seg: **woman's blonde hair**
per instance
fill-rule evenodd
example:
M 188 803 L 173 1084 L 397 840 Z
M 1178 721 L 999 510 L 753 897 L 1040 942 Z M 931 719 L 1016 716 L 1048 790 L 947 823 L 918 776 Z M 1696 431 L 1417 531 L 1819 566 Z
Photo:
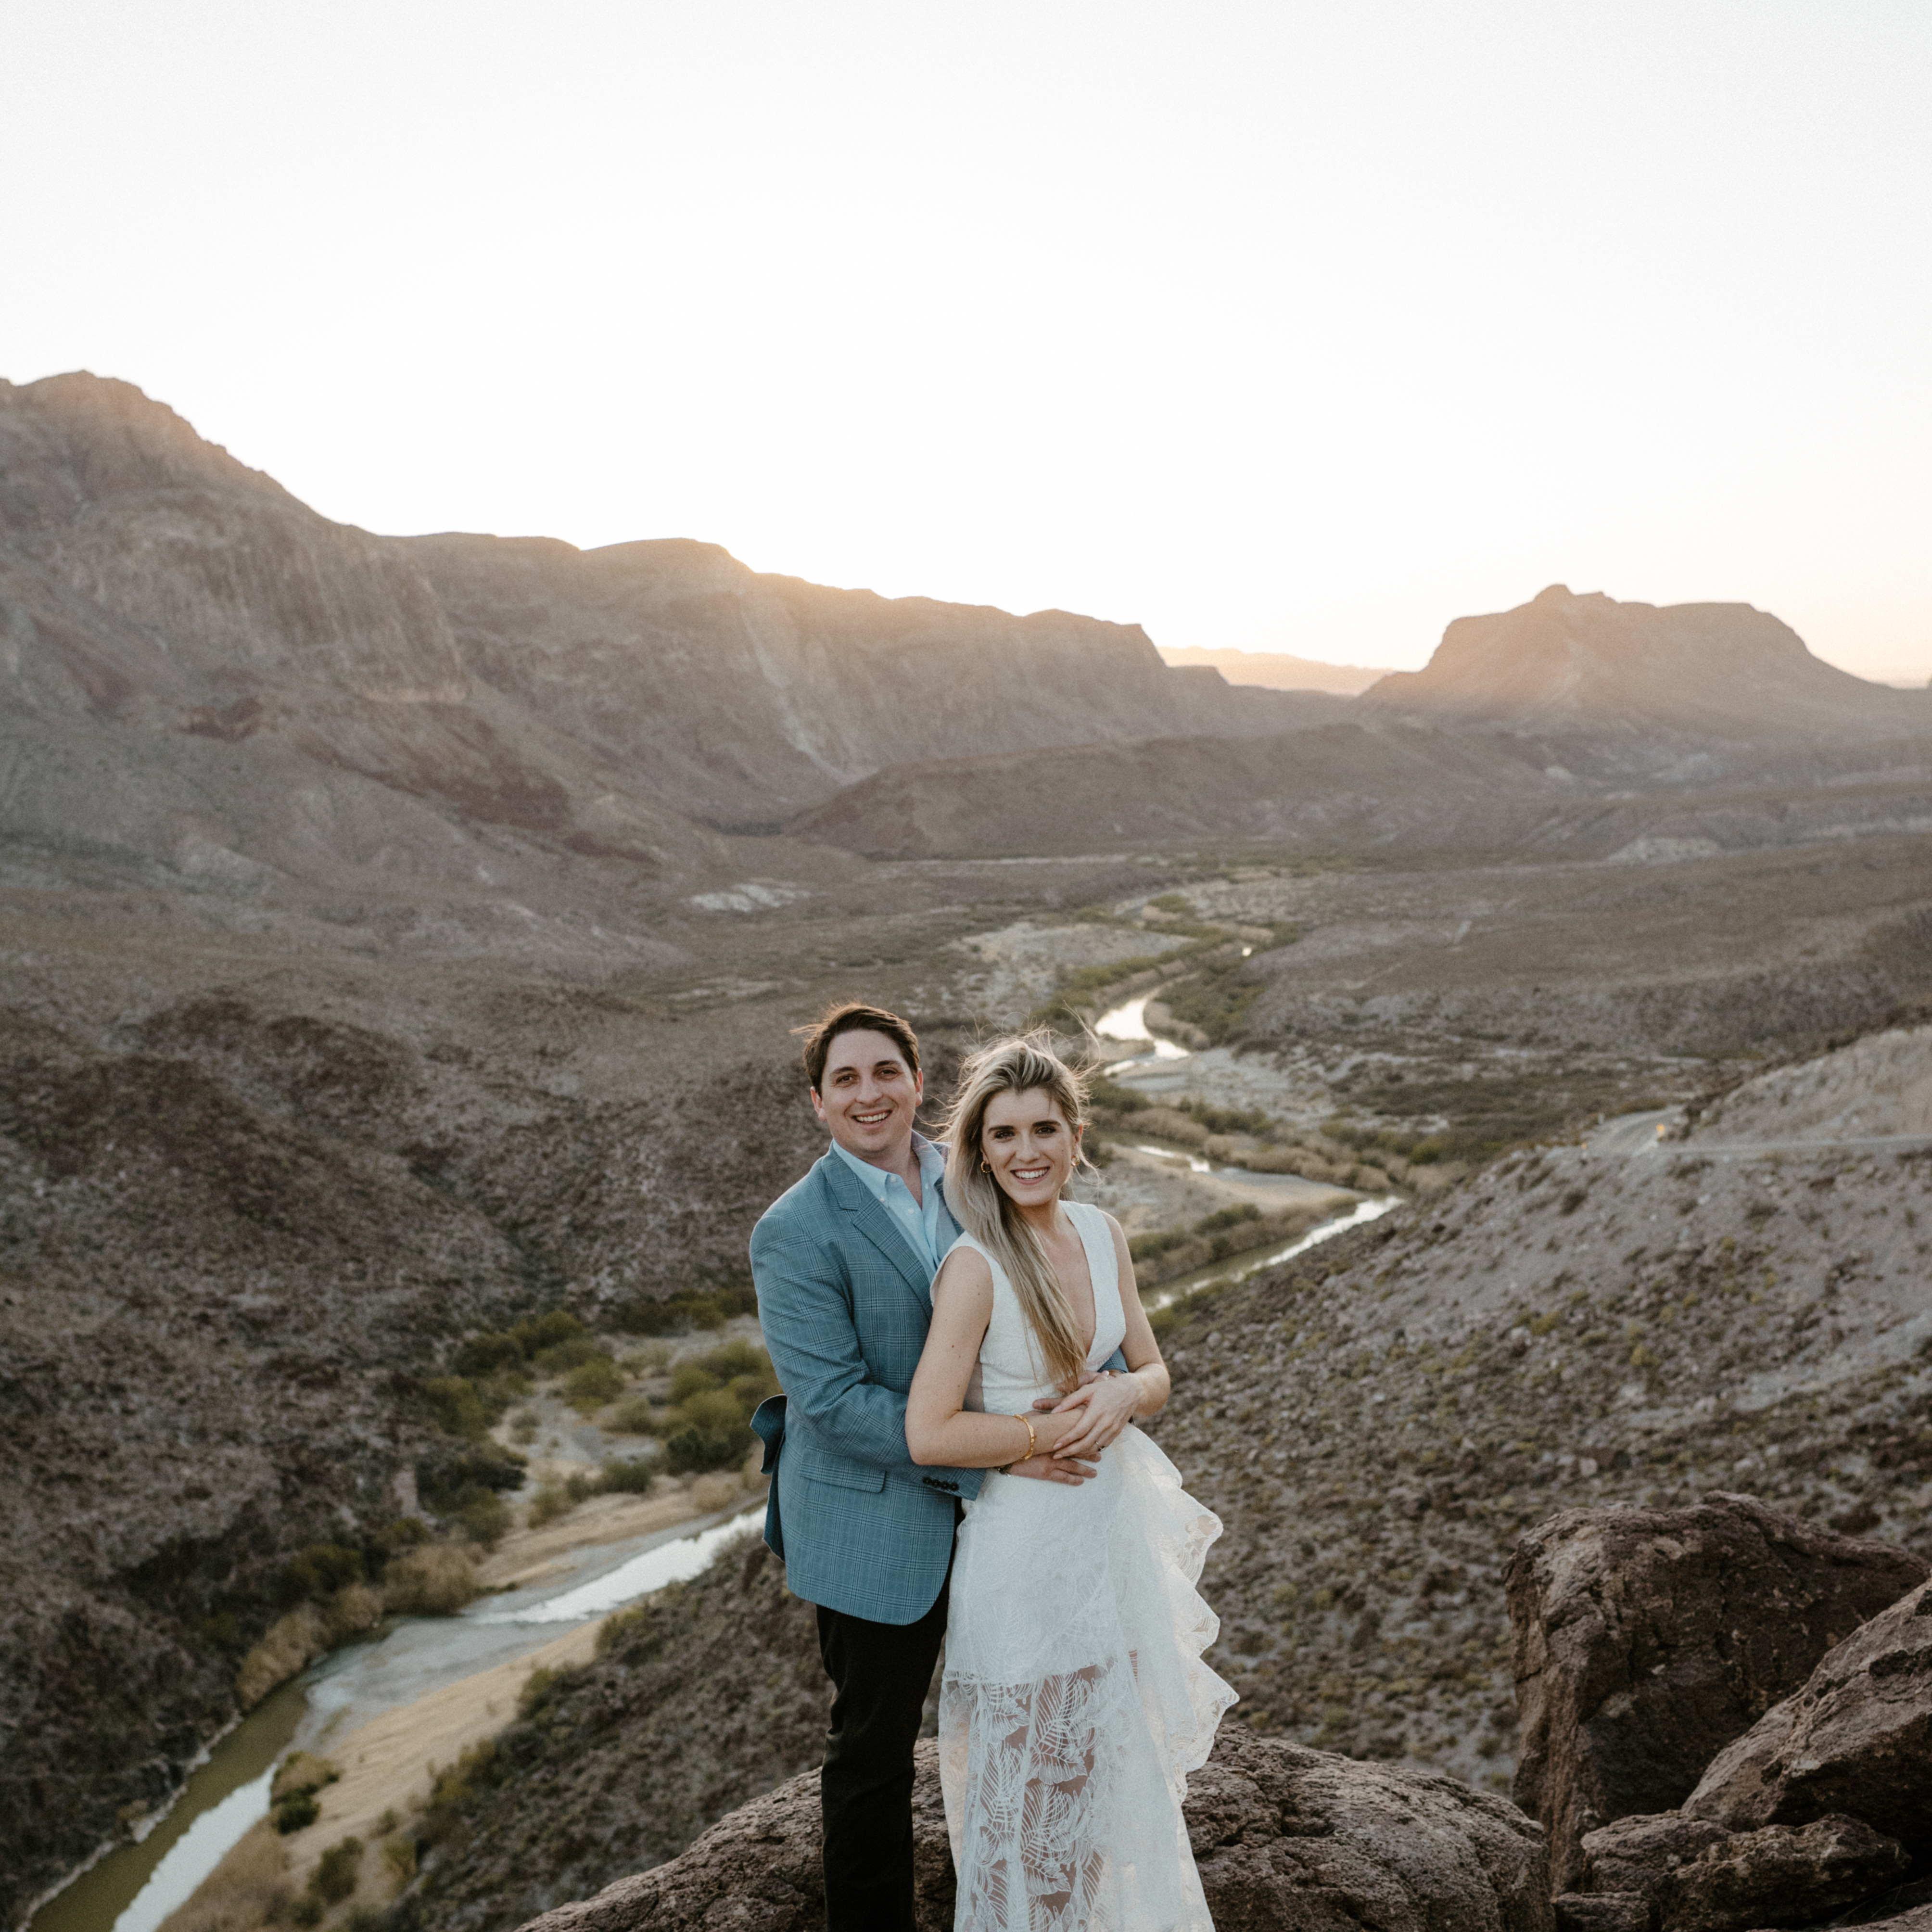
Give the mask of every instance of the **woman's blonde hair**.
M 982 1048 L 965 1060 L 944 1130 L 948 1145 L 944 1186 L 947 1204 L 964 1229 L 991 1254 L 1012 1283 L 1055 1384 L 1070 1390 L 1087 1364 L 1071 1306 L 1036 1235 L 991 1173 L 983 1169 L 982 1132 L 988 1106 L 998 1094 L 1040 1090 L 1054 1102 L 1074 1136 L 1088 1125 L 1088 1096 L 1082 1076 L 1052 1051 L 1048 1035 L 1041 1034 L 1005 1038 Z M 1075 1166 L 1085 1164 L 1084 1154 L 1076 1151 Z

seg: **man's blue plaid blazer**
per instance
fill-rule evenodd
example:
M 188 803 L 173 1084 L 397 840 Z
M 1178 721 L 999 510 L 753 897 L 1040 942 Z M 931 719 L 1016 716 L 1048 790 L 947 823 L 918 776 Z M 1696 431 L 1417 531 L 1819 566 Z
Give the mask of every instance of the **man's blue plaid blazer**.
M 789 1588 L 805 1600 L 874 1622 L 902 1625 L 918 1621 L 936 1601 L 950 1568 L 958 1500 L 977 1496 L 983 1472 L 915 1465 L 908 1453 L 904 1425 L 906 1400 L 931 1322 L 931 1278 L 884 1209 L 837 1154 L 830 1150 L 760 1218 L 751 1240 L 751 1256 L 763 1334 L 784 1394 L 761 1405 L 752 1424 L 765 1444 L 764 1470 L 775 1475 L 767 1505 L 765 1540 L 786 1562 Z

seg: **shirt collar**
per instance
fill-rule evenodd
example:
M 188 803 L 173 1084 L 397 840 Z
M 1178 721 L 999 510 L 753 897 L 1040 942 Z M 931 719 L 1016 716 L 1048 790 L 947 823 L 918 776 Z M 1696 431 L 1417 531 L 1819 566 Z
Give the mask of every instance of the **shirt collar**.
M 883 1204 L 887 1197 L 887 1181 L 898 1178 L 884 1168 L 862 1160 L 834 1140 L 832 1148 L 860 1178 L 875 1198 Z M 916 1132 L 913 1136 L 913 1145 L 920 1170 L 922 1191 L 938 1188 L 943 1180 L 945 1163 L 944 1150 Z

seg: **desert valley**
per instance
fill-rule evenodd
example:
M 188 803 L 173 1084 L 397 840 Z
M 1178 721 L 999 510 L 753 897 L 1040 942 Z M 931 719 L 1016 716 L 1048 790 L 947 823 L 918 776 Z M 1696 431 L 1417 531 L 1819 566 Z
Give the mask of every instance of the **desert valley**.
M 752 1222 L 820 1150 L 790 1030 L 847 995 L 905 1012 L 926 1042 L 935 1097 L 976 1040 L 1040 1024 L 1099 1065 L 1092 1198 L 1120 1217 L 1176 1382 L 1154 1432 L 1226 1526 L 1202 1586 L 1222 1619 L 1212 1661 L 1241 1695 L 1188 1814 L 1222 1932 L 1250 1926 L 1716 1932 L 1932 1916 L 1932 696 L 1828 667 L 1778 616 L 1742 604 L 1654 604 L 1552 585 L 1501 614 L 1454 616 L 1424 670 L 1238 684 L 1118 623 L 880 596 L 758 573 L 704 541 L 376 536 L 326 520 L 129 383 L 77 374 L 0 390 L 0 1409 L 10 1446 L 0 1552 L 0 1924 L 44 1932 L 509 1932 L 809 1928 L 824 1687 L 808 1617 L 751 1532 L 762 1486 L 745 1418 L 769 1386 L 746 1260 Z M 944 1828 L 922 1774 L 921 1922 L 951 1923 Z

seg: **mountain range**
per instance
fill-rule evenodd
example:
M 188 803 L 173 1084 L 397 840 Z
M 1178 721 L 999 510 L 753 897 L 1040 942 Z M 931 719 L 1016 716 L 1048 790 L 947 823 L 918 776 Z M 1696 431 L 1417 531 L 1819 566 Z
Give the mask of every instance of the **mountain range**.
M 362 890 L 536 899 L 560 864 L 616 868 L 604 890 L 630 892 L 742 868 L 734 837 L 788 835 L 866 854 L 1087 850 L 1232 836 L 1505 848 L 1606 789 L 1759 782 L 1766 758 L 1810 758 L 1816 778 L 1919 772 L 1932 750 L 1932 694 L 1870 684 L 1824 664 L 1778 620 L 1741 604 L 1652 607 L 1552 587 L 1516 610 L 1454 622 L 1426 670 L 1383 676 L 1359 697 L 1233 684 L 1205 662 L 1170 668 L 1140 628 L 1052 610 L 1027 614 L 836 589 L 754 572 L 712 544 L 668 538 L 584 551 L 556 540 L 461 534 L 385 538 L 324 519 L 129 384 L 78 373 L 0 388 L 0 833 L 23 876 L 74 877 L 76 868 L 218 895 Z

